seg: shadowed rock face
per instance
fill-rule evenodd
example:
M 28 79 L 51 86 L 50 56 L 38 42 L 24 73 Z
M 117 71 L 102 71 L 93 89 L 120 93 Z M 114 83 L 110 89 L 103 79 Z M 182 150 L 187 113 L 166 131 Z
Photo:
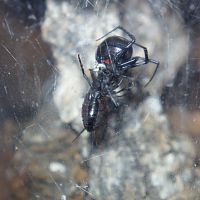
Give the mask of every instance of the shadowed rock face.
M 46 96 L 52 85 L 46 83 L 54 81 L 52 77 L 54 70 L 49 63 L 53 62 L 51 52 L 47 43 L 42 40 L 40 28 L 40 21 L 44 15 L 45 7 L 45 2 L 37 5 L 29 1 L 21 2 L 23 1 L 9 1 L 5 3 L 1 2 L 0 5 L 1 9 L 0 14 L 1 18 L 0 23 L 0 39 L 1 43 L 0 48 L 0 90 L 1 118 L 11 117 L 17 120 L 28 120 L 29 117 L 34 115 L 43 100 L 43 97 Z
M 18 22 L 18 23 L 22 23 L 27 26 L 35 25 L 39 25 L 42 20 L 43 20 L 46 8 L 46 0 L 39 1 L 29 0 L 3 0 L 1 3 L 2 7 L 5 7 L 6 13 L 6 15 L 12 15 L 16 17 Z
M 13 159 L 15 155 L 14 147 L 19 139 L 18 136 L 21 135 L 21 131 L 26 121 L 31 120 L 41 106 L 42 102 L 44 102 L 51 92 L 52 86 L 55 76 L 55 72 L 52 68 L 53 62 L 51 51 L 48 44 L 42 39 L 40 25 L 45 13 L 46 5 L 46 1 L 35 1 L 27 0 L 23 1 L 19 0 L 2 0 L 0 3 L 0 142 L 1 140 L 0 163 L 0 187 L 3 189 L 0 195 L 0 199 L 4 200 L 17 199 L 27 199 L 28 191 L 26 187 L 24 187 L 30 180 L 28 174 L 24 171 L 18 172 L 15 168 L 15 163 Z

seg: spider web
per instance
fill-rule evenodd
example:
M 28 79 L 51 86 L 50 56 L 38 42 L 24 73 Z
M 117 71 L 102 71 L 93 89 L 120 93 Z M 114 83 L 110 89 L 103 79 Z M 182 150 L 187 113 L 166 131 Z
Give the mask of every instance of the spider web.
M 0 184 L 9 194 L 3 194 L 2 199 L 108 199 L 140 199 L 144 198 L 159 199 L 181 198 L 181 194 L 185 185 L 193 190 L 186 196 L 191 199 L 198 197 L 199 179 L 198 166 L 200 157 L 194 152 L 199 142 L 199 134 L 197 130 L 199 126 L 199 83 L 198 79 L 199 53 L 199 14 L 200 4 L 196 1 L 148 1 L 86 0 L 64 1 L 47 0 L 39 5 L 30 0 L 23 1 L 13 0 L 1 2 L 1 34 L 0 55 L 1 71 L 1 130 L 2 156 L 1 170 L 7 170 L 4 176 L 5 182 Z M 92 147 L 89 141 L 89 133 L 84 132 L 75 144 L 70 143 L 76 135 L 83 128 L 81 116 L 81 108 L 84 96 L 89 88 L 81 73 L 76 55 L 80 53 L 86 74 L 89 76 L 89 69 L 95 67 L 95 52 L 98 45 L 97 39 L 118 25 L 123 26 L 135 36 L 137 42 L 148 49 L 149 57 L 160 62 L 159 70 L 147 88 L 138 89 L 134 87 L 131 91 L 131 95 L 121 100 L 123 106 L 116 111 L 110 113 L 107 121 L 106 130 L 111 136 L 98 147 Z M 130 76 L 144 85 L 150 78 L 155 68 L 152 64 L 130 70 Z M 174 120 L 181 126 L 171 130 L 168 125 Z M 175 135 L 174 132 L 181 132 L 192 133 L 192 142 L 187 135 Z M 134 47 L 133 55 L 143 56 L 143 51 Z M 190 118 L 194 121 L 192 128 L 185 124 Z M 165 110 L 175 114 L 166 116 Z M 124 37 L 123 33 L 115 32 L 118 34 Z M 177 110 L 171 108 L 179 106 Z M 177 114 L 184 113 L 184 117 Z M 22 186 L 17 187 L 20 181 Z M 102 133 L 103 128 L 97 132 Z

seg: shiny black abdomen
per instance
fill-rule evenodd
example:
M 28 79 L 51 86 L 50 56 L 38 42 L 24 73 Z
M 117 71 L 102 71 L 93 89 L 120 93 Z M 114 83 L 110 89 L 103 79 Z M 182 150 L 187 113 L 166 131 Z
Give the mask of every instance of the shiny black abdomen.
M 92 132 L 104 122 L 104 115 L 106 110 L 105 107 L 106 104 L 103 97 L 98 97 L 94 95 L 94 93 L 92 94 L 91 90 L 89 90 L 84 99 L 84 101 L 82 107 L 82 116 L 83 124 L 85 128 L 88 132 Z M 105 98 L 107 98 L 106 96 Z
M 113 62 L 118 52 L 119 52 L 122 50 L 124 50 L 130 42 L 130 41 L 122 37 L 116 36 L 111 36 L 113 37 L 109 37 L 102 42 L 98 47 L 96 53 L 96 61 L 99 63 L 104 63 L 104 61 L 111 58 Z M 128 61 L 132 56 L 133 51 L 132 44 L 128 49 L 126 53 L 122 56 L 120 58 L 119 63 L 122 63 Z

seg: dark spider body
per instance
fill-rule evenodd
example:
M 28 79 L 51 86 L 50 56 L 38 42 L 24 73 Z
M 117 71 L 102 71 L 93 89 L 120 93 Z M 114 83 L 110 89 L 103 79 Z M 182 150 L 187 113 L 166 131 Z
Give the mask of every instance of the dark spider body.
M 118 60 L 115 60 L 115 56 L 120 53 L 120 52 L 125 50 L 128 45 L 129 45 L 130 41 L 125 38 L 117 36 L 111 36 L 113 37 L 109 37 L 100 44 L 97 49 L 96 54 L 96 60 L 98 63 L 102 63 L 106 65 L 107 65 L 107 69 L 112 64 L 116 66 L 116 67 L 122 63 L 129 60 L 131 58 L 133 51 L 133 50 L 132 46 L 129 47 L 123 55 L 122 54 Z M 117 70 L 119 71 L 121 70 L 119 69 Z M 111 69 L 108 70 L 112 70 L 112 67 Z M 117 69 L 115 69 L 116 72 Z
M 92 81 L 89 80 L 84 71 L 83 65 L 79 55 L 78 56 L 79 61 L 83 76 L 87 81 L 90 87 L 90 88 L 84 99 L 82 107 L 82 117 L 84 128 L 74 140 L 79 137 L 84 130 L 91 132 L 95 131 L 98 127 L 102 125 L 106 118 L 106 113 L 108 99 L 112 101 L 116 108 L 119 106 L 116 100 L 117 94 L 123 91 L 127 91 L 132 87 L 133 83 L 131 77 L 127 76 L 126 72 L 130 69 L 144 65 L 148 63 L 152 63 L 156 65 L 153 75 L 145 86 L 149 84 L 153 78 L 159 66 L 159 62 L 148 58 L 148 53 L 147 48 L 135 42 L 135 37 L 122 27 L 118 26 L 106 34 L 102 37 L 97 40 L 99 40 L 103 38 L 118 29 L 119 29 L 129 36 L 130 40 L 123 37 L 118 36 L 114 36 L 108 37 L 98 46 L 96 53 L 96 60 L 99 67 L 97 71 L 94 69 L 90 69 L 90 72 Z M 143 49 L 144 53 L 144 57 L 137 56 L 133 56 L 133 45 Z M 115 92 L 121 85 L 124 80 L 128 82 L 128 87 L 123 88 Z
M 116 30 L 119 29 L 125 33 L 130 39 L 130 40 L 127 39 L 123 37 L 118 36 L 114 36 L 108 37 L 98 46 L 96 53 L 96 61 L 99 63 L 103 63 L 106 67 L 106 71 L 111 73 L 113 77 L 122 77 L 129 69 L 144 65 L 150 63 L 152 63 L 156 65 L 155 71 L 154 72 L 151 78 L 147 84 L 146 85 L 150 83 L 154 76 L 158 68 L 159 64 L 159 62 L 152 59 L 149 59 L 147 48 L 137 43 L 135 37 L 125 29 L 123 27 L 119 26 L 118 26 L 100 38 L 97 40 L 99 40 L 105 37 Z M 133 56 L 133 46 L 136 46 L 143 49 L 144 53 L 144 57 L 137 56 Z

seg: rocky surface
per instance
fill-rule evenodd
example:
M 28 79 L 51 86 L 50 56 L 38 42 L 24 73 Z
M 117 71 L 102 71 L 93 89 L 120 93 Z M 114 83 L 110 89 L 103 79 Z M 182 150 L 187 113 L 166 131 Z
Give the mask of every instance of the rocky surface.
M 160 199 L 175 200 L 186 199 L 199 200 L 200 176 L 200 169 L 194 144 L 186 134 L 176 134 L 176 129 L 172 129 L 167 116 L 164 112 L 160 97 L 163 86 L 167 84 L 170 86 L 177 71 L 184 62 L 188 52 L 189 39 L 187 30 L 185 30 L 181 20 L 171 8 L 159 1 L 133 1 L 129 0 L 119 1 L 63 1 L 47 0 L 45 19 L 41 26 L 43 39 L 51 45 L 56 67 L 49 62 L 47 66 L 55 73 L 59 72 L 59 80 L 55 79 L 57 86 L 53 94 L 53 99 L 48 98 L 33 120 L 28 123 L 24 123 L 21 129 L 12 137 L 16 139 L 13 145 L 16 153 L 12 152 L 12 162 L 15 170 L 7 170 L 6 175 L 11 181 L 16 195 L 10 198 L 15 199 L 75 199 L 115 200 L 122 199 L 147 199 L 151 200 Z M 89 69 L 95 66 L 95 52 L 99 43 L 95 40 L 113 28 L 121 24 L 136 36 L 138 43 L 142 44 L 148 48 L 150 57 L 160 61 L 160 67 L 157 74 L 149 86 L 144 89 L 135 87 L 128 96 L 121 99 L 121 107 L 116 111 L 111 112 L 108 116 L 107 129 L 100 128 L 95 134 L 106 134 L 106 140 L 101 141 L 100 146 L 92 146 L 87 133 L 83 133 L 79 139 L 71 143 L 77 133 L 82 129 L 81 114 L 81 108 L 88 86 L 82 75 L 76 55 L 80 53 L 87 75 L 89 75 Z M 35 50 L 43 57 L 45 63 L 49 61 L 42 52 L 38 45 Z M 138 49 L 134 49 L 134 55 L 143 55 Z M 147 75 L 151 74 L 150 66 L 144 69 Z M 30 87 L 23 86 L 28 90 L 27 95 L 31 92 Z M 4 131 L 7 135 L 14 131 Z M 33 80 L 39 76 L 32 75 Z M 130 71 L 135 76 L 135 70 Z
M 85 199 L 181 199 L 184 190 L 193 192 L 187 193 L 184 198 L 197 199 L 199 195 L 198 189 L 199 181 L 199 173 L 198 167 L 194 165 L 194 161 L 196 153 L 192 143 L 187 136 L 183 135 L 182 136 L 176 135 L 171 131 L 167 117 L 163 112 L 161 103 L 159 99 L 159 94 L 164 84 L 170 84 L 174 76 L 180 65 L 184 62 L 184 58 L 187 54 L 189 41 L 187 35 L 175 14 L 170 14 L 169 8 L 157 3 L 152 8 L 144 1 L 124 1 L 123 3 L 115 2 L 98 4 L 94 4 L 88 8 L 85 4 L 85 7 L 81 7 L 77 4 L 72 4 L 63 1 L 59 3 L 49 0 L 48 3 L 46 17 L 43 28 L 44 38 L 52 44 L 54 53 L 60 73 L 60 79 L 57 89 L 54 94 L 54 99 L 59 111 L 62 121 L 69 123 L 77 130 L 81 130 L 82 125 L 80 115 L 81 104 L 86 90 L 77 59 L 77 54 L 80 53 L 86 70 L 94 66 L 95 50 L 98 44 L 95 40 L 119 24 L 125 27 L 136 36 L 137 40 L 142 44 L 148 47 L 151 57 L 156 58 L 161 62 L 160 68 L 155 78 L 146 90 L 147 94 L 149 93 L 153 96 L 145 99 L 144 102 L 134 103 L 134 97 L 128 100 L 124 100 L 124 108 L 120 109 L 118 113 L 111 115 L 109 119 L 107 134 L 109 134 L 109 139 L 96 149 L 90 149 L 90 145 L 85 138 L 85 132 L 79 139 L 78 144 L 81 144 L 82 163 L 85 163 L 88 167 L 88 176 L 87 183 L 83 180 L 77 189 L 86 193 Z M 140 53 L 136 50 L 135 54 Z
M 198 190 L 199 186 L 199 169 L 194 164 L 195 149 L 188 137 L 185 135 L 175 135 L 170 130 L 168 119 L 161 109 L 159 100 L 153 97 L 149 97 L 133 113 L 130 107 L 126 110 L 126 116 L 123 121 L 124 125 L 117 137 L 110 140 L 106 149 L 98 150 L 95 155 L 92 155 L 88 162 L 90 167 L 89 174 L 90 191 L 95 198 L 93 199 L 172 199 L 179 199 L 185 189 L 192 191 L 183 198 L 188 199 L 198 199 L 200 194 Z

